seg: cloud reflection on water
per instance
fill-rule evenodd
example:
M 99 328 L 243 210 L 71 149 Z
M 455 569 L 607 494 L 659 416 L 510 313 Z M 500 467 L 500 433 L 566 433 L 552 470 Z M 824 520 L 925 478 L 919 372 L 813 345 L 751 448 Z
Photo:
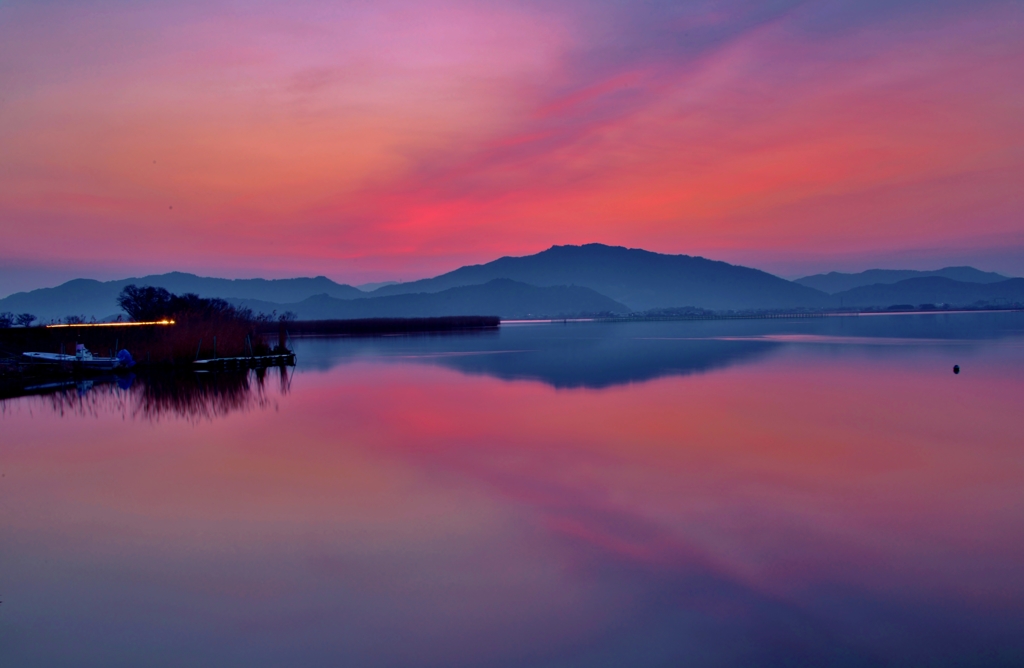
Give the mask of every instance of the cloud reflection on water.
M 16 665 L 142 663 L 131 651 L 175 665 L 205 656 L 222 665 L 565 666 L 1019 665 L 1024 653 L 1024 568 L 1019 399 L 1024 350 L 991 322 L 970 342 L 958 322 L 930 319 L 886 332 L 835 323 L 520 328 L 498 337 L 300 340 L 300 368 L 278 410 L 237 411 L 212 420 L 51 419 L 54 413 L 3 415 L 4 618 L 18 642 L 0 648 Z M 682 373 L 678 363 L 650 380 L 600 386 L 616 335 L 633 357 L 690 345 L 695 335 L 745 339 L 708 342 L 745 350 L 750 337 L 788 334 L 935 340 L 943 345 L 864 346 L 850 338 L 829 345 L 757 340 L 761 353 L 700 373 Z M 517 368 L 486 366 L 466 373 L 462 360 L 509 359 L 547 345 L 560 352 L 544 358 L 556 366 L 577 347 L 581 361 L 538 379 Z M 318 358 L 328 370 L 302 372 L 304 361 Z M 953 358 L 964 366 L 960 376 L 950 373 Z M 652 334 L 677 340 L 643 343 Z M 591 382 L 568 387 L 557 379 Z

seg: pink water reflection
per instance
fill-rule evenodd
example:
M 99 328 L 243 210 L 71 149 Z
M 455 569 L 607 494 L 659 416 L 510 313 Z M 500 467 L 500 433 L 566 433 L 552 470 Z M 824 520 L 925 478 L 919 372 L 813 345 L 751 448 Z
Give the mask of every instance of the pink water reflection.
M 933 665 L 992 649 L 1000 660 L 1020 657 L 1024 591 L 1024 421 L 1021 347 L 1005 342 L 968 352 L 936 346 L 907 357 L 882 356 L 853 345 L 826 348 L 790 341 L 754 362 L 698 375 L 676 375 L 601 389 L 559 389 L 535 380 L 508 381 L 417 361 L 358 359 L 323 372 L 297 374 L 287 394 L 273 394 L 268 408 L 201 421 L 128 419 L 118 410 L 57 420 L 40 399 L 23 399 L 6 406 L 2 419 L 3 637 L 0 654 L 45 665 L 77 657 L 83 665 L 160 656 L 169 664 L 276 665 L 298 658 L 301 665 L 648 665 L 689 658 L 691 665 L 800 662 L 864 664 L 887 659 Z M 946 357 L 971 360 L 960 377 L 951 375 Z

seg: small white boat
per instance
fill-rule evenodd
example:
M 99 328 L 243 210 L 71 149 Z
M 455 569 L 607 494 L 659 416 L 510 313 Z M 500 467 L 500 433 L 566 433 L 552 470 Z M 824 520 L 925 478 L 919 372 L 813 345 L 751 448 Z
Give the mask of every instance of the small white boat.
M 109 370 L 132 365 L 127 363 L 131 361 L 131 357 L 125 351 L 121 351 L 117 357 L 96 357 L 82 344 L 77 344 L 75 355 L 71 355 L 55 353 L 31 352 L 24 352 L 23 356 L 42 363 L 61 364 L 68 364 L 91 369 Z

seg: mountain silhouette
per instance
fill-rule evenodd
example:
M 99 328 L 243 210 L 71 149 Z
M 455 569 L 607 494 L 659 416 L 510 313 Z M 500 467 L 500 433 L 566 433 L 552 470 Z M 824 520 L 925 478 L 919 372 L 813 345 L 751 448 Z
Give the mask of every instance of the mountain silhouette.
M 202 297 L 217 297 L 227 299 L 258 299 L 273 302 L 296 302 L 318 294 L 325 294 L 338 298 L 363 298 L 367 294 L 351 286 L 336 283 L 325 277 L 276 279 L 232 279 L 201 277 L 190 273 L 173 272 L 104 282 L 88 279 L 75 279 L 53 288 L 45 288 L 14 294 L 0 300 L 0 312 L 31 312 L 44 321 L 63 318 L 68 315 L 82 315 L 104 318 L 121 313 L 115 299 L 126 285 L 163 287 L 173 293 L 195 293 Z
M 880 284 L 860 287 L 838 293 L 832 296 L 845 307 L 886 307 L 896 305 L 944 304 L 954 306 L 971 306 L 979 303 L 994 306 L 1024 303 L 1024 278 L 1007 279 L 996 283 L 969 283 L 936 276 L 909 279 L 892 284 Z
M 297 303 L 281 304 L 252 300 L 233 300 L 237 304 L 252 308 L 255 312 L 292 311 L 302 320 L 368 318 L 379 317 L 430 317 L 452 315 L 495 315 L 505 318 L 569 317 L 602 313 L 628 313 L 628 307 L 588 288 L 577 286 L 538 287 L 506 279 L 496 279 L 480 285 L 461 286 L 433 293 L 420 293 L 356 299 L 338 299 L 325 295 L 317 295 Z
M 177 294 L 188 292 L 227 299 L 265 313 L 292 311 L 304 319 L 465 315 L 498 315 L 505 318 L 581 315 L 693 307 L 718 311 L 848 307 L 884 308 L 893 305 L 945 304 L 963 307 L 980 303 L 995 305 L 1024 302 L 1021 289 L 1024 279 L 1011 279 L 969 267 L 950 267 L 934 272 L 875 270 L 854 274 L 834 273 L 811 276 L 791 282 L 756 269 L 685 255 L 670 255 L 600 244 L 556 246 L 530 256 L 501 258 L 485 264 L 466 266 L 433 278 L 387 285 L 369 292 L 322 277 L 279 279 L 223 279 L 178 272 L 103 282 L 86 279 L 75 279 L 56 287 L 18 293 L 0 300 L 0 312 L 33 313 L 44 322 L 74 314 L 103 319 L 120 314 L 115 298 L 127 284 L 159 286 Z M 839 286 L 877 279 L 875 283 L 827 293 Z
M 825 274 L 819 274 L 796 279 L 796 283 L 828 293 L 833 294 L 863 286 L 882 284 L 892 284 L 913 278 L 940 277 L 968 283 L 994 283 L 1007 280 L 1008 277 L 992 272 L 986 272 L 967 266 L 957 266 L 930 271 L 873 269 L 858 273 L 848 273 L 832 272 Z
M 504 257 L 486 264 L 467 266 L 434 278 L 382 287 L 369 294 L 376 297 L 421 292 L 439 292 L 453 287 L 480 284 L 500 277 L 537 286 L 574 285 L 590 288 L 635 310 L 689 306 L 718 310 L 827 306 L 830 302 L 828 296 L 817 290 L 788 281 L 759 270 L 686 255 L 669 255 L 594 243 L 578 246 L 554 246 L 538 254 L 521 257 Z

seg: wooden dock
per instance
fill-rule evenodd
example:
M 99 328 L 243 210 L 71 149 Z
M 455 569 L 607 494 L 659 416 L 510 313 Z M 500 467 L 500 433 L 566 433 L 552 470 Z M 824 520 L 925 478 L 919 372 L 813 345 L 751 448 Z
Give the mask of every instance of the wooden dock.
M 273 366 L 295 366 L 295 355 L 292 351 L 287 353 L 251 356 L 216 358 L 199 360 L 195 360 L 193 364 L 199 371 L 214 370 L 263 368 Z

